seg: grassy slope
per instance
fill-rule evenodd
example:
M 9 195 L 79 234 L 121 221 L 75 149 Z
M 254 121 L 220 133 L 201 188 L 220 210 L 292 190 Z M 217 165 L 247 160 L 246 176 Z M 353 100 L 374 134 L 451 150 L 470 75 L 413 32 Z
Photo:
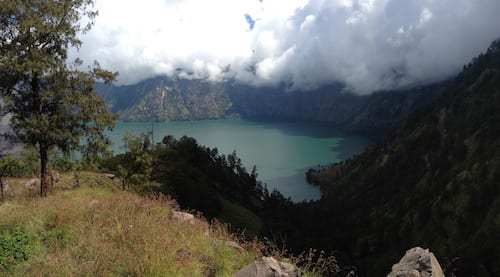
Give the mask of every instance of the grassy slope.
M 172 213 L 176 208 L 175 202 L 164 199 L 148 199 L 129 192 L 123 192 L 112 188 L 117 185 L 100 174 L 83 173 L 81 179 L 82 188 L 76 189 L 60 190 L 43 199 L 36 198 L 30 199 L 19 197 L 7 201 L 0 206 L 0 260 L 4 266 L 0 269 L 0 274 L 19 276 L 46 275 L 130 275 L 163 276 L 202 276 L 208 270 L 219 276 L 229 276 L 246 264 L 250 263 L 257 255 L 257 250 L 240 253 L 224 243 L 225 240 L 236 239 L 219 224 L 209 225 L 202 219 L 197 219 L 194 225 L 188 224 L 177 224 L 170 219 Z M 72 177 L 64 176 L 60 186 L 68 186 Z M 11 185 L 11 191 L 20 190 L 19 186 Z M 15 244 L 8 243 L 16 240 Z

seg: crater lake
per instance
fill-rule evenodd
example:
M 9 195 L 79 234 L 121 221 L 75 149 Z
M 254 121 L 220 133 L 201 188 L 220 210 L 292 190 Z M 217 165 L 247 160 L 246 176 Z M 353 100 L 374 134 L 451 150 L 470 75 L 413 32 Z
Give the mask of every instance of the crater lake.
M 312 200 L 319 199 L 321 195 L 318 187 L 307 184 L 305 173 L 307 169 L 329 164 L 344 160 L 362 151 L 370 142 L 369 138 L 345 133 L 332 124 L 313 122 L 279 121 L 252 121 L 240 119 L 222 119 L 218 120 L 183 121 L 165 122 L 118 122 L 115 128 L 109 135 L 114 143 L 112 148 L 115 154 L 124 152 L 122 139 L 127 132 L 135 134 L 153 131 L 153 143 L 159 143 L 165 135 L 171 135 L 178 139 L 184 135 L 194 137 L 199 144 L 212 148 L 217 147 L 220 154 L 230 154 L 235 150 L 242 162 L 249 172 L 256 166 L 259 180 L 266 184 L 269 191 L 276 189 L 286 197 L 290 197 L 293 201 Z

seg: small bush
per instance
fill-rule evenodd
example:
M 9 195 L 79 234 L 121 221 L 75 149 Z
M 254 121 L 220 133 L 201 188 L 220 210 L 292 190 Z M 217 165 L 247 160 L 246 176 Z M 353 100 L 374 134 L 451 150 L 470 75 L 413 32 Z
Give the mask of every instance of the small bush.
M 68 157 L 69 156 L 62 155 L 64 156 L 58 155 L 54 155 L 52 158 L 52 165 L 54 169 L 64 172 L 75 171 L 82 169 L 82 167 L 81 163 Z
M 0 170 L 2 175 L 6 177 L 21 177 L 29 175 L 30 171 L 28 165 L 24 162 L 20 160 L 17 159 L 11 155 L 8 155 L 0 159 Z
M 30 234 L 21 226 L 16 226 L 11 232 L 5 231 L 0 237 L 0 263 L 2 270 L 7 271 L 14 265 L 18 263 L 26 260 L 29 258 L 32 246 L 32 238 Z

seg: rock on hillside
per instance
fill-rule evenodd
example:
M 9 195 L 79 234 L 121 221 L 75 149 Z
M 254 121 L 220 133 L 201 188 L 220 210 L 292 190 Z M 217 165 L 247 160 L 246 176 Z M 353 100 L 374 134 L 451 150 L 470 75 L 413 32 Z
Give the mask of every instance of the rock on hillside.
M 433 253 L 426 249 L 425 250 L 419 247 L 416 247 L 408 250 L 398 263 L 392 266 L 392 271 L 386 276 L 391 277 L 444 277 L 444 275 L 440 265 Z

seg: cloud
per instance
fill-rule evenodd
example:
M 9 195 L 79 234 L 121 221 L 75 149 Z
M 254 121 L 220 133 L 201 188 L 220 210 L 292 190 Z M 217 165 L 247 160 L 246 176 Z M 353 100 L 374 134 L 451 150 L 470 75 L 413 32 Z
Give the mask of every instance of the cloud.
M 120 72 L 120 83 L 133 83 L 158 74 L 175 75 L 221 81 L 231 78 L 253 85 L 272 85 L 283 83 L 298 89 L 308 89 L 334 82 L 342 82 L 356 93 L 369 93 L 375 90 L 395 88 L 436 81 L 456 74 L 470 59 L 486 49 L 490 42 L 500 36 L 500 0 L 289 0 L 285 1 L 269 0 L 213 0 L 154 0 L 142 1 L 96 0 L 96 7 L 99 11 L 94 28 L 82 38 L 84 43 L 77 55 L 89 62 L 97 59 L 103 67 Z

